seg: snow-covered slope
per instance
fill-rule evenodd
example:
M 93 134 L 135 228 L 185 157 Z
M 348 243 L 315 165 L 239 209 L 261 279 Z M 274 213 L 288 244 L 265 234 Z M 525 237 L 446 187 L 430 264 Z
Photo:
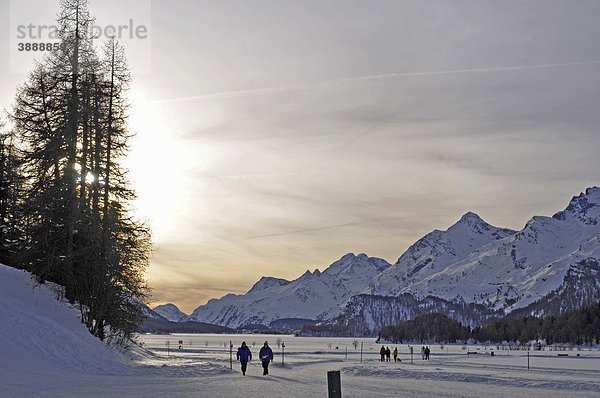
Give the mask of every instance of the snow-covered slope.
M 27 272 L 0 265 L 0 373 L 5 379 L 17 375 L 35 375 L 58 370 L 82 374 L 122 374 L 129 371 L 129 367 L 122 363 L 116 355 L 102 342 L 91 335 L 80 321 L 78 311 L 69 307 L 56 299 L 56 288 L 51 284 L 36 286 Z
M 348 299 L 365 289 L 372 278 L 390 266 L 385 260 L 369 257 L 364 254 L 348 254 L 332 264 L 322 273 L 317 270 L 313 272 L 308 271 L 299 278 L 293 281 L 267 277 L 260 280 L 244 295 L 227 295 L 219 299 L 210 300 L 207 304 L 199 307 L 186 319 L 218 324 L 233 327 L 255 324 L 269 325 L 272 321 L 284 318 L 325 319 L 339 315 Z
M 153 308 L 152 310 L 161 316 L 170 321 L 174 322 L 178 322 L 184 319 L 188 315 L 180 311 L 178 307 L 173 304 L 169 303 L 168 304 L 160 305 Z

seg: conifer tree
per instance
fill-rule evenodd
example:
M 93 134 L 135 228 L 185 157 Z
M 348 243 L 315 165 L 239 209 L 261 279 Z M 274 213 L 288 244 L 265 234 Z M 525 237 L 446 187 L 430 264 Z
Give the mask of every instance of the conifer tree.
M 142 318 L 140 303 L 146 299 L 148 291 L 143 275 L 148 259 L 150 244 L 150 230 L 132 215 L 130 203 L 135 197 L 121 163 L 127 152 L 127 142 L 130 137 L 127 127 L 127 103 L 125 95 L 129 84 L 129 74 L 123 50 L 114 38 L 104 45 L 102 56 L 98 57 L 89 29 L 91 21 L 85 0 L 62 0 L 59 21 L 60 49 L 40 61 L 17 92 L 12 118 L 14 136 L 19 138 L 23 151 L 20 173 L 24 183 L 20 199 L 23 217 L 20 221 L 22 246 L 14 265 L 30 270 L 42 281 L 49 280 L 65 286 L 65 296 L 80 307 L 82 321 L 94 335 L 104 340 L 107 331 L 119 339 L 126 339 L 135 331 Z
M 21 235 L 22 237 L 20 222 L 22 216 L 21 207 L 21 203 L 19 199 L 20 190 L 22 183 L 19 173 L 19 162 L 20 160 L 18 150 L 15 145 L 14 134 L 8 130 L 4 130 L 4 123 L 0 121 L 0 263 L 5 264 L 11 264 L 15 262 L 16 254 L 21 248 Z

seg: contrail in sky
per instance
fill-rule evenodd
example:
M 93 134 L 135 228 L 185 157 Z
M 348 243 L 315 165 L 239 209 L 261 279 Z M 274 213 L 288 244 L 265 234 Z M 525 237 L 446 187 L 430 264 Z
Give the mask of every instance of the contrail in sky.
M 329 229 L 340 228 L 348 226 L 358 225 L 359 223 L 355 222 L 353 223 L 349 223 L 332 225 L 319 227 L 301 229 L 283 232 L 262 235 L 250 236 L 241 240 L 248 240 L 264 238 L 271 237 L 283 236 L 293 234 L 309 232 L 325 230 Z
M 184 102 L 188 101 L 223 99 L 258 96 L 282 93 L 292 91 L 298 91 L 341 83 L 407 77 L 430 76 L 475 73 L 513 71 L 523 70 L 566 67 L 573 66 L 596 65 L 600 64 L 600 61 L 589 61 L 585 62 L 559 63 L 494 67 L 461 69 L 438 71 L 412 72 L 403 72 L 361 76 L 329 80 L 310 84 L 253 89 L 228 91 L 184 97 L 149 101 L 156 104 Z

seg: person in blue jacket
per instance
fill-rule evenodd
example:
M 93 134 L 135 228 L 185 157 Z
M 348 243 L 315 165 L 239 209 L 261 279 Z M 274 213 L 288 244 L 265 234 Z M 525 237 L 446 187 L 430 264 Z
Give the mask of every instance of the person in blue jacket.
M 267 341 L 265 341 L 264 345 L 261 349 L 259 353 L 259 357 L 262 362 L 263 370 L 263 375 L 268 375 L 268 368 L 269 364 L 273 359 L 273 353 L 270 347 L 269 346 Z
M 250 350 L 248 346 L 247 346 L 245 342 L 242 342 L 241 346 L 238 348 L 237 353 L 237 360 L 241 361 L 241 366 L 242 374 L 245 375 L 247 367 L 247 363 L 252 359 L 252 355 Z

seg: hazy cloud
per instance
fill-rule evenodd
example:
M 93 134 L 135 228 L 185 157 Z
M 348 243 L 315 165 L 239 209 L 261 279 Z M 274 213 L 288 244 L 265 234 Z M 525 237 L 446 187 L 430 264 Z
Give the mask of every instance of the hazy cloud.
M 140 198 L 138 211 L 152 221 L 157 249 L 149 273 L 157 301 L 178 303 L 188 312 L 212 297 L 247 290 L 263 275 L 295 279 L 307 269 L 322 269 L 348 252 L 362 252 L 394 262 L 413 242 L 433 229 L 447 229 L 467 211 L 475 211 L 491 224 L 518 229 L 534 214 L 549 215 L 565 207 L 571 196 L 592 185 L 598 185 L 600 127 L 600 2 L 549 0 L 514 1 L 314 1 L 290 2 L 259 0 L 250 2 L 177 0 L 153 3 L 152 34 L 152 75 L 134 76 L 131 129 L 138 133 L 129 165 Z

